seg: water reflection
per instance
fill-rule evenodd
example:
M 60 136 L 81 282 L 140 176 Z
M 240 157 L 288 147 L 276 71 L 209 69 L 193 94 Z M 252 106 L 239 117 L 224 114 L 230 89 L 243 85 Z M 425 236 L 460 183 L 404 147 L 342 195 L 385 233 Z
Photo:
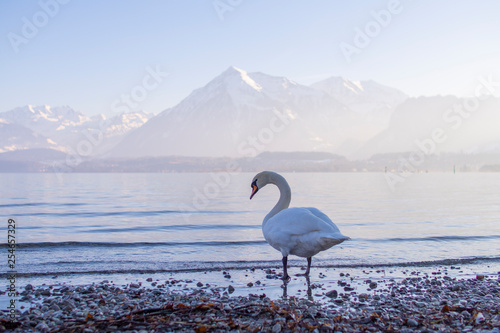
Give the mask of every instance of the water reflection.
M 300 275 L 300 276 L 305 278 L 307 287 L 306 293 L 307 295 L 307 299 L 310 301 L 314 301 L 314 299 L 312 295 L 312 290 L 310 281 L 310 277 L 305 275 Z M 283 281 L 283 283 L 281 287 L 283 290 L 282 298 L 285 300 L 289 299 L 288 298 L 288 284 L 289 284 L 291 280 L 289 279 L 290 280 Z

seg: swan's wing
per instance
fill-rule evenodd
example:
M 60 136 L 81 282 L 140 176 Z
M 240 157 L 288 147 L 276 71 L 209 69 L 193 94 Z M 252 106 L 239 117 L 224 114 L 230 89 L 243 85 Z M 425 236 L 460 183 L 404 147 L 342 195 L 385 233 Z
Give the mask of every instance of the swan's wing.
M 268 220 L 263 227 L 264 236 L 271 246 L 281 251 L 285 257 L 289 253 L 304 257 L 309 257 L 329 248 L 334 245 L 341 243 L 350 238 L 341 234 L 338 228 L 325 214 L 314 208 L 290 208 L 281 211 Z
M 283 210 L 267 221 L 266 228 L 269 227 L 269 230 L 280 230 L 280 232 L 291 235 L 301 235 L 314 232 L 321 232 L 342 235 L 336 225 L 322 212 L 315 208 L 289 208 Z
M 311 214 L 312 214 L 323 221 L 325 223 L 331 226 L 336 232 L 340 232 L 339 228 L 335 225 L 333 221 L 325 214 L 316 208 L 312 207 L 306 207 L 308 208 L 303 208 L 309 210 Z

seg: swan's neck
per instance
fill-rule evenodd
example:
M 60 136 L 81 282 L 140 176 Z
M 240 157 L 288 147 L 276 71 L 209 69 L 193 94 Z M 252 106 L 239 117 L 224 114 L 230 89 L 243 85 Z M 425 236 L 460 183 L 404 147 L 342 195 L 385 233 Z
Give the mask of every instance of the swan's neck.
M 278 213 L 282 210 L 288 208 L 291 200 L 291 191 L 290 187 L 286 181 L 281 175 L 275 174 L 273 178 L 270 181 L 270 183 L 275 184 L 279 189 L 280 193 L 280 197 L 277 203 L 272 210 L 268 213 L 264 219 L 264 224 L 272 217 Z

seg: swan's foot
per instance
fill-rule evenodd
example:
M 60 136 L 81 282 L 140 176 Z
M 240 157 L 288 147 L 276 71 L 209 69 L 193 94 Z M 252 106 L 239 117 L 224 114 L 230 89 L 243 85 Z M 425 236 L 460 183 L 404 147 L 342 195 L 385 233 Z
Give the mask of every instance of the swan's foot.
M 291 279 L 287 272 L 287 256 L 284 256 L 282 260 L 283 264 L 283 281 L 287 282 L 288 281 Z

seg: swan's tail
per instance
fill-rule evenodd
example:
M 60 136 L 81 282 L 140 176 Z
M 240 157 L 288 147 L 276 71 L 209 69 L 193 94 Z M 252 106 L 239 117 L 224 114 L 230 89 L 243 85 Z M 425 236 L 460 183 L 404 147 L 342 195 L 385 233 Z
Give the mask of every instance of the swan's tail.
M 341 235 L 329 236 L 321 237 L 320 240 L 320 245 L 323 250 L 325 250 L 331 247 L 339 244 L 347 240 L 350 240 L 350 237 L 345 236 L 340 234 Z

